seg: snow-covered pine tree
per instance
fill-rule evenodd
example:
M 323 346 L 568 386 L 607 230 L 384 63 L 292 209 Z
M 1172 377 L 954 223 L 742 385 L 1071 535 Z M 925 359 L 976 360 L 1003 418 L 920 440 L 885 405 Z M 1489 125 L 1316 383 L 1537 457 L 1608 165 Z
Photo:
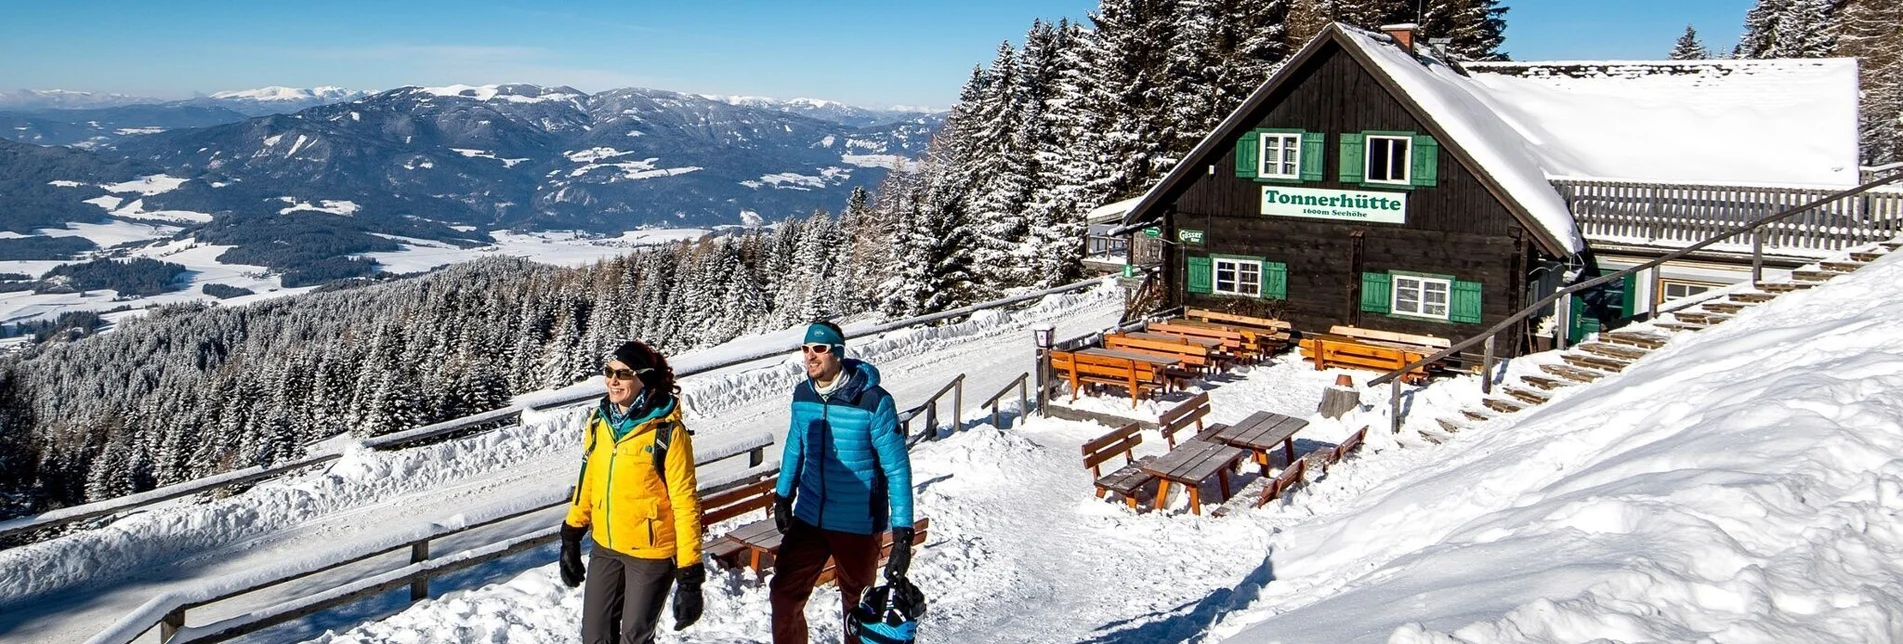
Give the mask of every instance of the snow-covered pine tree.
M 1091 16 L 1096 28 L 1093 37 L 1087 40 L 1094 49 L 1094 65 L 1086 70 L 1100 86 L 1109 89 L 1108 101 L 1096 101 L 1089 107 L 1103 110 L 1106 148 L 1101 161 L 1108 172 L 1103 181 L 1109 201 L 1131 196 L 1154 184 L 1177 160 L 1170 154 L 1168 145 L 1182 136 L 1183 127 L 1168 111 L 1172 83 L 1170 79 L 1170 43 L 1177 41 L 1177 0 L 1144 1 L 1134 0 L 1102 0 L 1098 11 Z
M 1286 44 L 1292 52 L 1311 40 L 1333 21 L 1334 0 L 1290 0 L 1286 31 Z
M 1834 50 L 1838 25 L 1837 14 L 1844 0 L 1760 0 L 1746 15 L 1746 30 L 1735 51 L 1736 57 L 1753 59 L 1776 58 L 1813 58 L 1830 56 Z
M 1837 28 L 1838 35 L 1836 55 L 1859 58 L 1863 93 L 1860 113 L 1862 158 L 1866 165 L 1879 166 L 1903 161 L 1903 0 L 1848 0 L 1842 7 Z
M 961 163 L 972 170 L 972 193 L 964 211 L 970 213 L 974 245 L 972 257 L 981 297 L 989 296 L 996 289 L 1023 283 L 1030 278 L 1025 266 L 1015 258 L 1029 231 L 1024 207 L 1029 200 L 1034 174 L 1031 144 L 1026 133 L 1030 97 L 1026 96 L 1029 86 L 1016 51 L 1007 43 L 1001 43 L 997 55 L 987 73 L 989 83 L 976 114 L 979 119 Z
M 1679 39 L 1669 55 L 1671 60 L 1701 60 L 1710 58 L 1710 52 L 1699 40 L 1695 29 L 1692 25 L 1688 25 L 1684 33 Z
M 1780 30 L 1780 47 L 1777 58 L 1818 58 L 1831 56 L 1836 48 L 1838 23 L 1837 12 L 1844 0 L 1794 0 Z
M 1788 13 L 1792 0 L 1758 0 L 1745 15 L 1745 30 L 1734 49 L 1734 58 L 1754 59 L 1775 57 L 1780 23 L 1784 15 Z
M 1500 5 L 1499 0 L 1428 0 L 1423 8 L 1424 13 L 1418 21 L 1421 26 L 1421 37 L 1428 39 L 1447 39 L 1451 41 L 1442 48 L 1456 60 L 1471 61 L 1491 61 L 1506 60 L 1509 55 L 1499 50 L 1504 41 L 1505 19 L 1508 8 Z M 1407 3 L 1403 2 L 1400 11 L 1407 16 Z

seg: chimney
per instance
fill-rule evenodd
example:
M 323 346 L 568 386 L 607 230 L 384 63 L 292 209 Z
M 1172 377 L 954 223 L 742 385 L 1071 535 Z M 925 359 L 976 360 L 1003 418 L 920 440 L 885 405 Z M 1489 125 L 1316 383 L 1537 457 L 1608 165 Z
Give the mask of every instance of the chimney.
M 1396 40 L 1401 47 L 1412 53 L 1415 49 L 1415 35 L 1420 26 L 1415 23 L 1402 23 L 1383 26 L 1380 29 Z

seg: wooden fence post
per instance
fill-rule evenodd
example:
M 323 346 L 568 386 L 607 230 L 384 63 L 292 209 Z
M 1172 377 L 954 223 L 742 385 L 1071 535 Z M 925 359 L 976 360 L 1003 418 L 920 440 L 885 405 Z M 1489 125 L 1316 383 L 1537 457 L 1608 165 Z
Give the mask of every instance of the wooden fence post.
M 185 616 L 185 609 L 181 607 L 167 613 L 160 621 L 160 642 L 170 642 L 184 626 Z
M 954 403 L 951 411 L 954 420 L 952 429 L 953 433 L 962 430 L 962 389 L 963 379 L 962 375 L 954 382 Z
M 1021 377 L 1018 382 L 1018 386 L 1020 402 L 1020 413 L 1018 422 L 1022 422 L 1022 420 L 1028 417 L 1030 410 L 1026 385 L 1027 378 Z
M 1391 413 L 1391 432 L 1397 434 L 1400 432 L 1401 424 L 1400 412 L 1401 406 L 1400 400 L 1401 388 L 1401 378 L 1397 376 L 1390 381 Z
M 1484 343 L 1483 360 L 1483 373 L 1482 388 L 1483 394 L 1491 394 L 1493 373 L 1495 362 L 1495 335 L 1489 335 Z
M 429 593 L 429 581 L 427 576 L 423 576 L 411 582 L 410 600 L 413 602 L 422 600 L 427 598 Z M 429 560 L 429 540 L 421 540 L 412 544 L 410 563 L 415 564 Z

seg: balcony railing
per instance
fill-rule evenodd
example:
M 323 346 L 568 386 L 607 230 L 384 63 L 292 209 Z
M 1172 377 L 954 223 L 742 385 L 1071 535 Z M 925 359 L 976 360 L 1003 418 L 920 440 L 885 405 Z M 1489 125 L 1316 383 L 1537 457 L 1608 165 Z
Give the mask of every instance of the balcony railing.
M 1569 205 L 1582 235 L 1592 242 L 1676 248 L 1688 246 L 1768 215 L 1814 201 L 1835 191 L 1826 189 L 1647 183 L 1583 179 L 1556 179 L 1552 183 Z M 1903 190 L 1877 190 L 1804 211 L 1789 218 L 1763 226 L 1756 231 L 1765 253 L 1801 256 L 1819 256 L 1864 243 L 1894 238 L 1903 228 Z M 1749 253 L 1754 242 L 1752 234 L 1740 234 L 1711 245 L 1713 250 Z

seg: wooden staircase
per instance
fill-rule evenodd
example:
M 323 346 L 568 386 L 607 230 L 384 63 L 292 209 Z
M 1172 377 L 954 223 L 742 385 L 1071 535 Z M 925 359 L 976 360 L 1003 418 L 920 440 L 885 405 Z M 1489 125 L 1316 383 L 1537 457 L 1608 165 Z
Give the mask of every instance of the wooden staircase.
M 1811 288 L 1850 273 L 1888 253 L 1903 249 L 1903 239 L 1861 249 L 1793 271 L 1790 280 L 1760 283 L 1755 289 L 1736 292 L 1666 313 L 1649 324 L 1655 329 L 1625 329 L 1603 332 L 1559 354 L 1559 361 L 1538 364 L 1543 375 L 1521 375 L 1516 382 L 1497 387 L 1494 394 L 1483 398 L 1478 407 L 1462 408 L 1460 418 L 1437 418 L 1437 424 L 1447 432 L 1456 432 L 1476 424 L 1529 409 L 1550 401 L 1559 390 L 1590 384 L 1618 375 L 1628 367 L 1669 344 L 1674 338 L 1721 324 L 1751 308 L 1773 300 L 1783 294 Z

